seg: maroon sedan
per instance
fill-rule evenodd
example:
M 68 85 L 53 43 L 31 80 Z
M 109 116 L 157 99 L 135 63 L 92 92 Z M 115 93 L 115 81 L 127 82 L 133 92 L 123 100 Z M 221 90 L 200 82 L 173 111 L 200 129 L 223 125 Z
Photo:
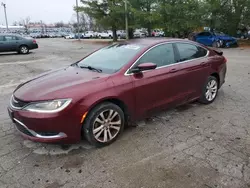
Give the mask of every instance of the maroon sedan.
M 96 146 L 104 146 L 113 142 L 122 133 L 124 126 L 127 122 L 142 118 L 155 111 L 161 110 L 197 100 L 205 104 L 211 103 L 215 100 L 218 90 L 225 81 L 226 67 L 226 60 L 222 53 L 214 49 L 205 47 L 200 44 L 186 40 L 143 39 L 119 44 L 114 44 L 103 48 L 91 54 L 79 61 L 67 67 L 46 73 L 18 86 L 11 97 L 10 105 L 8 109 L 10 116 L 20 133 L 25 137 L 31 140 L 42 142 L 74 143 L 80 141 L 82 137 L 86 138 L 90 143 Z

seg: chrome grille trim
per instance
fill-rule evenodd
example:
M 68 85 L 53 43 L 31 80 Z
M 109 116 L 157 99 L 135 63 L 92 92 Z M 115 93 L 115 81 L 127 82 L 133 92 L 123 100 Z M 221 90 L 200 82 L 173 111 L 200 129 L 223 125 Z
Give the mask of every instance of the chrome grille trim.
M 50 136 L 45 136 L 41 135 L 30 129 L 26 126 L 25 125 L 25 124 L 15 118 L 14 117 L 14 121 L 20 125 L 24 128 L 35 137 L 37 138 L 46 139 L 54 139 L 67 137 L 67 135 L 65 133 L 61 132 L 56 135 Z M 17 129 L 17 130 L 21 132 L 20 130 Z M 24 135 L 25 133 L 22 132 Z

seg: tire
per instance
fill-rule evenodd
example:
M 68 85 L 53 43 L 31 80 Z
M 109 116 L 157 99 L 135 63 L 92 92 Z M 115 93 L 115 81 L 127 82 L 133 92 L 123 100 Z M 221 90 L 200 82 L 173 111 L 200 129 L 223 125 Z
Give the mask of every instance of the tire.
M 114 142 L 123 131 L 124 127 L 125 120 L 124 113 L 120 107 L 112 103 L 106 102 L 98 105 L 91 110 L 87 116 L 84 122 L 82 127 L 82 131 L 84 136 L 90 144 L 95 146 L 98 147 L 103 147 L 108 145 Z M 119 124 L 115 124 L 111 125 L 112 122 L 115 123 L 119 122 Z M 108 117 L 111 116 L 110 118 Z M 106 137 L 105 135 L 106 132 Z
M 215 41 L 212 43 L 212 47 L 219 48 L 220 46 L 219 42 Z
M 28 54 L 29 53 L 29 49 L 28 46 L 24 45 L 23 45 L 19 47 L 19 53 L 22 54 Z
M 216 98 L 218 93 L 219 86 L 217 78 L 216 78 L 213 76 L 209 76 L 207 80 L 205 85 L 203 86 L 202 90 L 202 94 L 199 100 L 199 102 L 205 104 L 209 104 L 213 102 Z M 211 95 L 209 94 L 207 93 L 211 93 Z

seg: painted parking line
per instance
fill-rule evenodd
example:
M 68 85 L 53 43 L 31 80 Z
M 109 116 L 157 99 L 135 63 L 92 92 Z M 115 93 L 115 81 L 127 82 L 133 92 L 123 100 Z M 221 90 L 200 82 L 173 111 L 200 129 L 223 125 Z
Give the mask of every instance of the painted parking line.
M 32 60 L 24 61 L 20 61 L 10 62 L 4 63 L 0 63 L 0 66 L 10 65 L 25 64 L 34 63 L 44 61 L 47 59 L 50 59 L 48 58 L 44 58 L 42 59 Z
M 71 59 L 69 58 L 54 56 L 47 56 L 47 57 L 39 59 L 33 60 L 21 61 L 17 61 L 2 63 L 0 63 L 0 66 L 11 65 L 25 64 L 29 64 L 41 62 L 48 62 L 48 61 L 50 62 L 55 60 L 60 61 L 68 61 Z
M 8 84 L 0 85 L 0 90 L 3 89 L 13 87 L 18 85 L 24 82 L 26 82 L 26 81 L 31 79 L 32 78 L 27 78 L 23 80 L 12 80 L 7 83 Z

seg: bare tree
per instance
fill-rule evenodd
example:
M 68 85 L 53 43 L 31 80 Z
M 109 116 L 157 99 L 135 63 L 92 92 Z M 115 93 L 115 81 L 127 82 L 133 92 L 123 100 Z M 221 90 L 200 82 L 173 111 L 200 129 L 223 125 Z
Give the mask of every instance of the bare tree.
M 17 20 L 16 22 L 15 20 L 13 23 L 13 26 L 17 26 L 18 24 Z
M 60 28 L 60 27 L 64 27 L 65 23 L 64 25 L 63 21 L 55 23 L 55 27 Z
M 79 21 L 81 30 L 88 30 L 88 26 L 87 22 L 86 15 L 85 13 L 80 13 L 79 17 Z
M 20 20 L 19 23 L 19 25 L 21 25 L 25 27 L 25 31 L 28 32 L 30 21 L 30 17 L 29 16 L 25 18 Z

